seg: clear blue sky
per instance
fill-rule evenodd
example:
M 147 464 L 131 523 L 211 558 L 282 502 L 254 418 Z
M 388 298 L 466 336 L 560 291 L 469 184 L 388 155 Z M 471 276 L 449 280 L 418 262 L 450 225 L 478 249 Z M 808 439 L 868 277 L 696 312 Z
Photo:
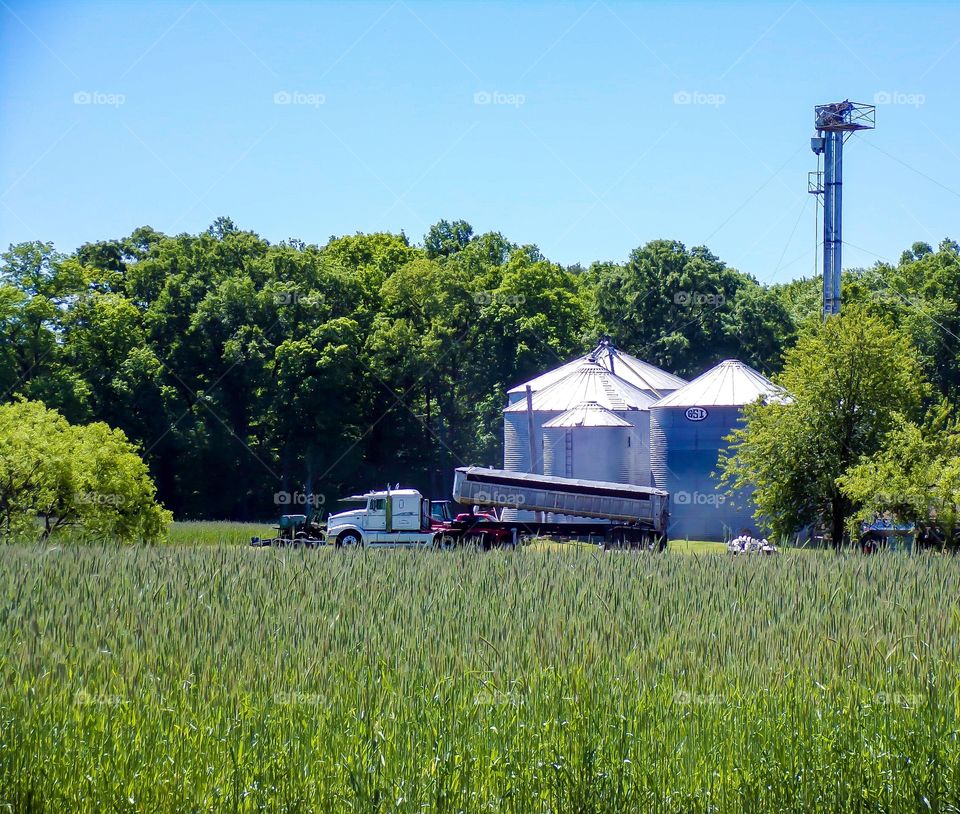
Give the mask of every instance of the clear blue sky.
M 332 234 L 401 229 L 418 243 L 429 225 L 442 218 L 468 220 L 478 232 L 496 228 L 518 243 L 536 243 L 549 258 L 564 263 L 623 260 L 635 246 L 660 236 L 708 246 L 728 263 L 767 282 L 812 274 L 814 250 L 813 199 L 806 193 L 814 104 L 849 98 L 870 103 L 881 93 L 876 130 L 855 138 L 845 149 L 845 266 L 869 265 L 878 257 L 895 259 L 914 240 L 960 239 L 960 106 L 960 6 L 956 3 L 673 3 L 669 4 L 396 2 L 330 4 L 302 2 L 25 3 L 2 0 L 0 12 L 0 245 L 41 238 L 68 252 L 86 241 L 120 237 L 143 223 L 168 233 L 201 231 L 221 214 L 275 242 L 291 236 L 322 244 Z

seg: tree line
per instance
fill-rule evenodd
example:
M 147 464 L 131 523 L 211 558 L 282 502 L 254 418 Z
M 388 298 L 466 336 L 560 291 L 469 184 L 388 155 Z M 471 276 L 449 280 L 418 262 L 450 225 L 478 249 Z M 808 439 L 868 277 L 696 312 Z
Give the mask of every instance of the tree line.
M 689 379 L 723 358 L 736 357 L 772 376 L 806 329 L 819 321 L 819 279 L 769 286 L 727 265 L 705 247 L 688 248 L 678 241 L 654 240 L 634 250 L 626 261 L 567 267 L 550 261 L 533 245 L 515 244 L 498 232 L 477 233 L 464 221 L 439 221 L 416 245 L 401 232 L 332 237 L 322 246 L 289 240 L 274 244 L 222 217 L 203 233 L 169 236 L 143 226 L 125 238 L 88 243 L 68 255 L 41 241 L 12 246 L 0 259 L 0 393 L 4 402 L 24 399 L 41 402 L 74 424 L 105 423 L 137 444 L 163 504 L 178 517 L 261 519 L 388 482 L 402 481 L 436 496 L 447 495 L 454 466 L 502 461 L 501 412 L 508 388 L 591 348 L 601 336 L 654 364 Z M 897 262 L 846 273 L 844 297 L 904 333 L 916 349 L 921 374 L 942 397 L 955 399 L 960 380 L 955 360 L 960 324 L 960 268 L 957 245 L 946 239 L 937 249 L 917 243 Z

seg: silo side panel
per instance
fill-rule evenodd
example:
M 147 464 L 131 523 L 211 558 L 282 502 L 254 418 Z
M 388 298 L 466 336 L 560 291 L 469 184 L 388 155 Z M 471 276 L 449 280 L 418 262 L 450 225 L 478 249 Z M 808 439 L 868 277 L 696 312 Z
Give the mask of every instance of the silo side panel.
M 647 486 L 651 485 L 651 445 L 650 441 L 651 413 L 646 410 L 628 411 L 619 414 L 632 425 L 630 445 L 628 449 L 627 474 L 628 482 L 633 484 Z
M 563 427 L 545 428 L 543 432 L 544 462 L 544 469 L 543 474 L 555 476 L 566 477 L 567 462 L 566 457 L 566 437 L 567 429 Z
M 529 472 L 529 447 L 527 431 L 527 414 L 520 412 L 504 412 L 504 469 L 509 471 L 524 472 Z
M 698 421 L 688 419 L 685 408 L 657 408 L 654 415 L 658 436 L 655 458 L 657 468 L 666 471 L 657 478 L 666 480 L 664 488 L 670 490 L 671 537 L 675 539 L 710 540 L 723 540 L 736 535 L 743 527 L 754 528 L 753 507 L 748 495 L 738 495 L 733 500 L 719 485 L 718 461 L 719 451 L 728 444 L 724 439 L 739 422 L 740 407 L 707 407 L 708 417 Z
M 591 480 L 621 483 L 629 483 L 626 477 L 629 465 L 627 440 L 631 431 L 623 427 L 578 427 L 567 428 L 546 428 L 543 433 L 545 454 L 545 474 Z M 555 514 L 550 517 L 551 522 L 583 522 L 589 519 Z
M 654 483 L 658 488 L 669 489 L 667 474 L 668 465 L 667 460 L 668 455 L 665 430 L 662 424 L 665 420 L 663 408 L 653 408 L 650 412 L 650 451 L 651 469 Z

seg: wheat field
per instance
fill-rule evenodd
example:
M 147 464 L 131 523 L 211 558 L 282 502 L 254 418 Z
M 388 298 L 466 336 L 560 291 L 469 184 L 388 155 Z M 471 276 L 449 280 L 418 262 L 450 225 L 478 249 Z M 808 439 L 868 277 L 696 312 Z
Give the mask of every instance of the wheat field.
M 824 553 L 768 558 L 572 551 L 290 551 L 213 545 L 146 548 L 7 546 L 0 559 L 0 811 L 23 812 L 255 812 L 944 812 L 960 810 L 960 561 L 944 556 L 847 556 Z

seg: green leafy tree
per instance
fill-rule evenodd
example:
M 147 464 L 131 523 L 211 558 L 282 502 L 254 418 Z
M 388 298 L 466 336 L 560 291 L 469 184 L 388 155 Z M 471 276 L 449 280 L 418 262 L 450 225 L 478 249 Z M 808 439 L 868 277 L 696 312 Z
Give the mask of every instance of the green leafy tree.
M 459 220 L 452 222 L 441 220 L 430 228 L 424 239 L 424 245 L 426 253 L 428 259 L 453 255 L 467 246 L 473 237 L 473 229 L 467 221 Z
M 960 427 L 949 404 L 943 401 L 929 413 L 924 422 L 918 424 L 901 417 L 885 439 L 882 448 L 867 460 L 853 467 L 838 479 L 838 486 L 857 508 L 853 521 L 868 521 L 879 515 L 889 515 L 899 522 L 923 528 L 934 519 L 946 540 L 953 540 L 956 534 L 960 501 Z
M 519 247 L 513 251 L 507 263 L 474 279 L 474 317 L 465 341 L 473 362 L 462 370 L 463 385 L 474 408 L 471 432 L 478 442 L 474 450 L 474 460 L 490 463 L 501 459 L 502 410 L 508 388 L 585 351 L 591 337 L 591 324 L 587 298 L 578 279 L 560 266 L 540 258 L 536 247 Z
M 7 539 L 40 535 L 45 538 L 69 528 L 82 538 L 124 542 L 155 542 L 162 538 L 172 516 L 155 501 L 155 488 L 145 464 L 123 433 L 100 422 L 82 426 L 70 425 L 60 414 L 37 403 L 23 400 L 0 406 L 0 536 Z
M 954 242 L 946 238 L 936 252 L 926 243 L 915 243 L 910 251 L 905 253 L 897 265 L 878 263 L 871 269 L 859 269 L 846 273 L 844 295 L 846 301 L 866 304 L 912 337 L 923 358 L 925 371 L 932 384 L 945 396 L 955 400 L 960 394 L 960 367 L 956 364 L 958 339 L 960 335 L 960 255 Z
M 605 264 L 590 270 L 596 284 L 597 321 L 618 345 L 659 366 L 690 378 L 721 359 L 734 357 L 768 370 L 778 364 L 783 340 L 791 334 L 789 315 L 776 298 L 765 295 L 753 279 L 727 266 L 703 246 L 688 250 L 679 241 L 655 240 L 633 251 L 626 265 Z
M 465 344 L 473 310 L 472 296 L 462 266 L 443 267 L 435 260 L 419 259 L 405 265 L 386 281 L 381 290 L 382 311 L 376 317 L 366 344 L 365 355 L 378 416 L 390 415 L 390 420 L 377 422 L 370 439 L 378 448 L 391 450 L 435 490 L 440 490 L 439 473 L 463 462 L 469 443 L 464 427 L 470 408 L 463 398 L 462 371 L 473 363 Z
M 285 492 L 297 492 L 305 496 L 334 496 L 332 486 L 343 481 L 356 469 L 356 457 L 349 454 L 363 440 L 363 430 L 358 422 L 361 407 L 358 396 L 360 391 L 352 385 L 361 375 L 357 351 L 359 340 L 356 322 L 340 316 L 319 325 L 304 337 L 287 339 L 276 348 L 272 367 L 276 386 L 270 416 L 271 438 L 278 446 L 275 457 L 279 462 L 278 473 L 281 481 L 275 486 Z
M 78 264 L 55 251 L 50 243 L 33 242 L 14 246 L 0 256 L 0 343 L 6 348 L 0 356 L 0 379 L 4 386 L 0 399 L 16 395 L 39 399 L 63 411 L 72 419 L 81 420 L 89 417 L 89 389 L 64 358 L 60 340 L 65 316 L 83 285 Z
M 163 502 L 181 516 L 262 518 L 276 512 L 270 496 L 282 489 L 336 494 L 399 478 L 438 493 L 447 491 L 450 466 L 463 461 L 493 463 L 500 459 L 501 413 L 507 388 L 588 349 L 600 335 L 610 335 L 626 350 L 689 377 L 723 357 L 735 356 L 764 371 L 776 371 L 800 324 L 819 322 L 819 280 L 768 288 L 727 266 L 702 246 L 689 250 L 675 241 L 654 241 L 634 251 L 628 262 L 565 267 L 550 263 L 534 245 L 516 245 L 497 232 L 476 235 L 465 221 L 441 221 L 429 230 L 421 249 L 401 235 L 382 233 L 334 237 L 321 247 L 293 239 L 275 245 L 221 217 L 200 234 L 167 236 L 144 225 L 125 238 L 87 243 L 67 257 L 45 242 L 13 246 L 0 260 L 0 401 L 22 395 L 56 409 L 70 422 L 104 421 L 140 445 Z M 917 243 L 898 264 L 846 272 L 843 296 L 910 335 L 920 349 L 926 373 L 943 394 L 956 394 L 960 386 L 951 334 L 959 335 L 960 272 L 955 242 L 946 240 L 936 249 Z M 229 477 L 230 489 L 211 479 L 211 471 Z
M 745 426 L 732 432 L 730 448 L 721 457 L 724 482 L 731 488 L 753 487 L 758 514 L 778 535 L 787 535 L 809 525 L 821 525 L 829 531 L 834 545 L 841 545 L 846 523 L 856 508 L 852 499 L 838 484 L 838 479 L 881 448 L 887 435 L 897 424 L 899 415 L 915 417 L 927 389 L 918 355 L 909 338 L 865 308 L 850 306 L 839 316 L 809 329 L 786 354 L 784 371 L 774 380 L 790 394 L 790 399 L 746 406 Z

